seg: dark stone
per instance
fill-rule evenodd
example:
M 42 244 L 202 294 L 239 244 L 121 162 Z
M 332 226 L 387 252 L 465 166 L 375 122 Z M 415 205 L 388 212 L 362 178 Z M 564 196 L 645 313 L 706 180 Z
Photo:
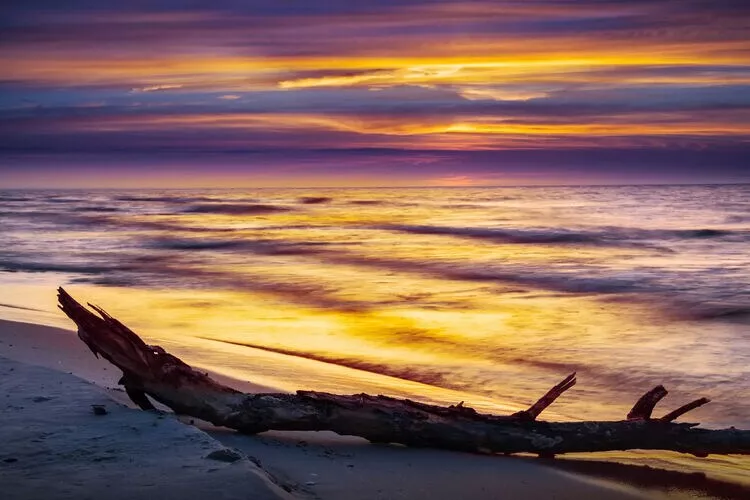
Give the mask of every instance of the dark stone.
M 103 405 L 91 405 L 93 413 L 96 415 L 100 416 L 108 414 L 108 412 L 105 406 Z
M 243 457 L 240 453 L 231 449 L 225 448 L 223 449 L 214 451 L 208 454 L 205 458 L 213 460 L 221 461 L 231 463 L 241 460 Z

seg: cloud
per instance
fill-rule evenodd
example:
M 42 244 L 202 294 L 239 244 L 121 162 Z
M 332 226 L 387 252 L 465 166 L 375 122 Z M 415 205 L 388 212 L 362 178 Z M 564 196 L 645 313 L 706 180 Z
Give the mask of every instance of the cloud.
M 543 148 L 555 143 L 559 147 L 607 147 L 631 143 L 635 146 L 656 138 L 662 141 L 703 143 L 745 141 L 750 128 L 750 92 L 743 85 L 703 87 L 640 87 L 560 91 L 523 100 L 501 100 L 498 95 L 465 97 L 459 88 L 392 87 L 375 93 L 364 89 L 300 89 L 293 92 L 281 90 L 245 94 L 241 100 L 211 93 L 182 93 L 150 102 L 99 99 L 97 107 L 84 102 L 76 106 L 21 106 L 0 111 L 0 128 L 5 134 L 5 147 L 11 149 L 14 142 L 35 142 L 40 149 L 60 135 L 70 144 L 92 142 L 122 149 L 148 147 L 160 142 L 164 147 L 197 147 L 221 150 L 238 144 L 280 146 L 287 136 L 289 149 L 314 145 L 326 147 L 401 147 L 405 149 L 458 149 Z M 80 96 L 90 99 L 96 92 Z
M 182 88 L 184 86 L 180 84 L 159 84 L 155 85 L 151 85 L 139 88 L 133 88 L 132 91 L 135 92 L 151 92 Z
M 45 0 L 9 4 L 0 23 L 0 160 L 41 154 L 134 156 L 172 157 L 182 150 L 207 157 L 275 152 L 343 150 L 352 158 L 378 157 L 373 151 L 401 151 L 409 158 L 477 151 L 508 158 L 506 151 L 553 150 L 578 155 L 582 150 L 717 151 L 746 147 L 750 138 L 750 46 L 747 41 L 748 3 L 737 1 L 618 0 L 567 2 L 544 0 L 521 2 L 477 0 L 351 2 L 347 0 L 266 2 L 230 0 L 214 2 L 208 7 L 187 9 L 177 0 L 113 4 L 83 0 L 60 3 Z M 422 174 L 423 179 L 450 179 L 454 171 Z M 408 159 L 409 168 L 437 169 L 433 163 L 418 166 Z

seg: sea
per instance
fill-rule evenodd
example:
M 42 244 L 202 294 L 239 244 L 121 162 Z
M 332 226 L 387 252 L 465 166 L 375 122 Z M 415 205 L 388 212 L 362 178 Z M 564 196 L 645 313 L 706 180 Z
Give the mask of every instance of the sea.
M 702 396 L 713 401 L 683 418 L 710 427 L 750 427 L 750 185 L 627 186 L 129 190 L 0 190 L 0 317 L 73 328 L 55 306 L 55 288 L 62 285 L 76 298 L 100 305 L 151 343 L 163 346 L 193 365 L 273 389 L 379 393 L 445 404 L 463 403 L 484 412 L 509 413 L 529 405 L 567 375 L 576 371 L 578 383 L 542 415 L 550 420 L 622 419 L 640 394 L 662 383 L 670 393 L 656 409 L 657 416 Z M 748 464 L 720 463 L 742 474 Z

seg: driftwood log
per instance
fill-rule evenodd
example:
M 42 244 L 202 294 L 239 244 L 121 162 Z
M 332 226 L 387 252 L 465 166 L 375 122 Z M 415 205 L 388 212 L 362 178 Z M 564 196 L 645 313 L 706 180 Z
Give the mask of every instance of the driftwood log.
M 147 395 L 181 414 L 188 415 L 243 432 L 253 434 L 269 430 L 333 431 L 339 434 L 359 436 L 375 442 L 466 451 L 509 454 L 525 452 L 548 456 L 565 453 L 636 449 L 672 450 L 704 457 L 710 454 L 750 454 L 750 430 L 725 429 L 715 430 L 695 428 L 698 424 L 674 422 L 678 417 L 710 401 L 702 397 L 659 418 L 651 418 L 654 407 L 668 392 L 659 385 L 639 399 L 624 421 L 538 422 L 537 417 L 562 394 L 576 383 L 575 373 L 568 376 L 528 409 L 508 416 L 482 414 L 462 404 L 444 407 L 389 397 L 363 394 L 341 395 L 310 391 L 246 394 L 218 383 L 157 346 L 148 345 L 132 331 L 100 308 L 89 304 L 98 314 L 94 314 L 60 288 L 58 294 L 60 309 L 78 325 L 78 335 L 94 354 L 102 357 L 123 371 L 121 382 L 133 402 L 146 411 L 154 408 Z

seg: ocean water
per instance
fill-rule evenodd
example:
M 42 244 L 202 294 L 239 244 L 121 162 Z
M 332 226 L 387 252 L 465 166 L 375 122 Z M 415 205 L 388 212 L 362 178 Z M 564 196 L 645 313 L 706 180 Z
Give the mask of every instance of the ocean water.
M 504 412 L 524 407 L 573 370 L 580 383 L 550 408 L 548 418 L 621 419 L 641 393 L 662 383 L 671 393 L 657 408 L 657 415 L 701 396 L 714 400 L 687 417 L 710 426 L 750 427 L 750 185 L 726 186 L 660 186 L 504 188 L 13 191 L 0 191 L 0 316 L 72 326 L 54 308 L 55 285 L 65 285 L 74 296 L 101 305 L 147 339 L 171 349 L 191 363 L 260 384 L 288 390 L 301 388 L 345 392 L 377 392 L 447 403 L 463 402 L 486 411 Z

